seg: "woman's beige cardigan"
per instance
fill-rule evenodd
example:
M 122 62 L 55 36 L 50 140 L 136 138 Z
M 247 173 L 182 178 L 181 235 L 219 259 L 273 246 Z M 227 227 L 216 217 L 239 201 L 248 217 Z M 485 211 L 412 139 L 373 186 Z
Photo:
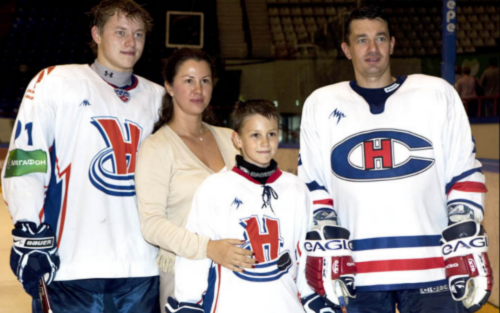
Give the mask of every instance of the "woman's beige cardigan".
M 169 126 L 165 125 L 142 143 L 138 156 L 135 177 L 136 190 L 142 233 L 145 239 L 152 244 L 160 247 L 157 263 L 161 271 L 174 273 L 175 254 L 190 259 L 198 259 L 207 257 L 207 247 L 209 238 L 188 232 L 184 227 L 187 221 L 195 191 L 202 182 L 214 172 L 196 157 L 189 149 L 182 140 Z M 231 141 L 232 130 L 203 124 L 213 133 L 227 169 L 229 170 L 235 165 L 235 156 L 238 152 Z

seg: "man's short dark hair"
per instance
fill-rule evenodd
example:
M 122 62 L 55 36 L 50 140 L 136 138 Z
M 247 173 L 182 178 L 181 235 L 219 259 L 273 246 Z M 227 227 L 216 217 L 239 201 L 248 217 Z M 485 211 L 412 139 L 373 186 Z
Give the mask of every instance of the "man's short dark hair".
M 265 117 L 270 120 L 274 118 L 278 124 L 280 120 L 280 115 L 273 102 L 269 100 L 261 99 L 251 99 L 253 100 L 241 101 L 237 102 L 233 111 L 231 114 L 231 119 L 234 125 L 233 128 L 239 134 L 244 125 L 244 123 L 247 118 L 257 114 Z
M 148 11 L 147 11 L 141 6 L 132 0 L 104 0 L 92 8 L 88 15 L 90 19 L 91 28 L 96 25 L 101 34 L 107 21 L 116 13 L 123 14 L 130 19 L 142 21 L 144 24 L 146 32 L 150 32 L 152 29 L 152 19 Z M 94 52 L 97 53 L 97 45 L 93 40 L 90 44 Z
M 351 12 L 346 21 L 345 24 L 344 41 L 349 45 L 349 38 L 351 31 L 350 25 L 353 20 L 357 20 L 370 19 L 372 20 L 377 19 L 383 20 L 387 25 L 389 33 L 389 38 L 392 34 L 389 20 L 384 10 L 380 7 L 371 5 L 372 6 L 364 6 L 356 9 Z

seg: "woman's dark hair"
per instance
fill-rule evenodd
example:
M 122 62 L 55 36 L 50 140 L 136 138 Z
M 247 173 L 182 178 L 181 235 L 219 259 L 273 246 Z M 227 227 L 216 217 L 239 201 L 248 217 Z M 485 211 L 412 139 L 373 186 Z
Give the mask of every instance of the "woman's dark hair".
M 270 120 L 274 118 L 279 124 L 280 120 L 280 115 L 274 104 L 270 100 L 262 99 L 251 99 L 253 100 L 241 101 L 237 102 L 231 114 L 231 119 L 234 125 L 233 128 L 238 134 L 243 127 L 245 120 L 249 117 L 257 114 L 265 117 Z
M 392 34 L 390 25 L 389 20 L 385 12 L 381 7 L 372 5 L 370 6 L 366 6 L 358 8 L 352 11 L 345 22 L 345 27 L 344 40 L 349 46 L 349 38 L 351 31 L 351 21 L 356 20 L 371 19 L 369 20 L 379 19 L 383 21 L 387 24 L 389 34 L 389 38 Z
M 174 52 L 167 61 L 162 73 L 165 82 L 172 86 L 179 69 L 183 63 L 189 60 L 202 61 L 206 62 L 210 67 L 212 78 L 213 79 L 215 75 L 215 66 L 213 61 L 209 55 L 200 50 L 184 48 L 180 48 Z M 172 98 L 168 92 L 166 92 L 162 100 L 162 107 L 159 112 L 159 120 L 155 123 L 153 133 L 159 129 L 164 125 L 170 122 L 173 117 L 174 111 Z M 202 118 L 204 122 L 211 124 L 216 124 L 216 118 L 209 105 L 203 112 Z

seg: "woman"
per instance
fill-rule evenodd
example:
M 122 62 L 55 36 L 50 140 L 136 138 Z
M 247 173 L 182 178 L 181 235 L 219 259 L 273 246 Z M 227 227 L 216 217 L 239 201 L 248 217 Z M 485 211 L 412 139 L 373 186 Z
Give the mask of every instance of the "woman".
M 142 232 L 147 241 L 160 247 L 158 262 L 160 270 L 160 303 L 163 309 L 168 297 L 174 295 L 174 263 L 176 255 L 191 259 L 210 258 L 215 262 L 231 270 L 242 272 L 244 268 L 251 268 L 255 261 L 251 258 L 252 252 L 234 246 L 241 244 L 240 240 L 210 240 L 205 236 L 199 236 L 184 229 L 194 194 L 197 188 L 209 175 L 233 167 L 237 151 L 231 141 L 232 130 L 211 126 L 208 122 L 211 115 L 207 109 L 212 95 L 214 66 L 210 58 L 202 51 L 187 49 L 179 49 L 169 58 L 163 73 L 167 92 L 164 96 L 160 119 L 155 126 L 154 134 L 144 141 L 140 148 L 136 170 L 136 187 Z

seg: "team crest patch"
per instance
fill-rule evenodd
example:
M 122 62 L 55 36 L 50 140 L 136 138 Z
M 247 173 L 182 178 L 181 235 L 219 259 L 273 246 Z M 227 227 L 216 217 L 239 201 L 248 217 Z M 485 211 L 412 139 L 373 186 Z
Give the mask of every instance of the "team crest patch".
M 127 102 L 130 100 L 130 94 L 129 92 L 122 89 L 115 89 L 115 92 L 120 99 L 124 102 L 126 103 Z
M 284 241 L 280 234 L 280 224 L 278 219 L 266 216 L 260 218 L 256 216 L 252 216 L 240 220 L 240 224 L 244 229 L 244 237 L 246 242 L 241 247 L 244 249 L 250 250 L 254 252 L 254 257 L 259 263 L 252 269 L 245 269 L 244 273 L 233 272 L 235 275 L 244 280 L 255 282 L 265 282 L 278 280 L 284 274 L 288 273 L 293 264 L 291 256 L 288 250 L 281 251 L 284 245 Z
M 122 197 L 135 195 L 135 189 L 134 178 L 137 152 L 141 138 L 142 128 L 138 124 L 128 120 L 123 125 L 114 117 L 93 117 L 91 124 L 97 128 L 103 139 L 106 147 L 94 156 L 89 169 L 89 177 L 91 182 L 96 188 L 109 195 Z
M 412 176 L 417 175 L 429 169 L 435 163 L 433 148 L 431 141 L 421 136 L 407 131 L 394 129 L 379 129 L 355 134 L 334 146 L 331 153 L 331 168 L 334 175 L 344 180 L 364 182 L 399 179 Z

